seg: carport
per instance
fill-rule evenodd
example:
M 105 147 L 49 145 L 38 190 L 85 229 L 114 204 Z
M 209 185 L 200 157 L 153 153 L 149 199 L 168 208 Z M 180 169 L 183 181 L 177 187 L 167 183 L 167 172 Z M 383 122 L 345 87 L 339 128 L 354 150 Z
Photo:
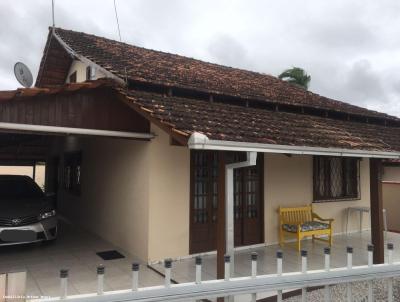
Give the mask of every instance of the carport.
M 111 278 L 108 285 L 109 289 L 116 289 L 126 287 L 130 274 L 130 262 L 138 258 L 121 248 L 117 239 L 116 244 L 111 243 L 114 234 L 107 234 L 99 228 L 102 224 L 96 221 L 96 213 L 110 211 L 102 208 L 102 203 L 96 203 L 96 198 L 90 195 L 99 190 L 98 167 L 104 167 L 113 155 L 117 157 L 132 145 L 145 145 L 154 137 L 150 132 L 150 123 L 117 98 L 110 82 L 106 80 L 71 84 L 52 88 L 31 88 L 0 92 L 0 166 L 31 166 L 34 177 L 36 163 L 45 163 L 44 189 L 47 194 L 54 195 L 60 219 L 58 240 L 51 244 L 40 244 L 0 247 L 0 272 L 13 270 L 26 270 L 28 274 L 27 294 L 38 295 L 58 295 L 59 285 L 57 278 L 58 270 L 63 267 L 71 268 L 71 292 L 83 293 L 95 290 L 95 266 L 102 263 L 108 268 Z M 126 258 L 105 262 L 95 253 L 109 250 L 118 250 Z M 145 271 L 143 285 L 160 284 L 163 280 L 150 271 Z M 120 170 L 114 170 L 112 162 L 104 172 L 117 178 Z M 119 192 L 110 189 L 110 196 Z M 100 185 L 107 191 L 107 183 Z M 78 214 L 85 211 L 84 219 Z M 91 198 L 92 202 L 86 202 L 84 198 Z M 102 156 L 107 153 L 107 159 Z

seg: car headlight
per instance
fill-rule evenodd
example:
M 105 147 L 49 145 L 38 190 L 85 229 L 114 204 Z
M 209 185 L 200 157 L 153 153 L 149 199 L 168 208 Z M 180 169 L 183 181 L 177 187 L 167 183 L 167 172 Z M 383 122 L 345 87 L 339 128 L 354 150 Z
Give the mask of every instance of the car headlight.
M 46 212 L 39 215 L 38 219 L 41 220 L 42 220 L 52 217 L 56 215 L 56 211 L 55 210 L 51 210 L 53 211 Z

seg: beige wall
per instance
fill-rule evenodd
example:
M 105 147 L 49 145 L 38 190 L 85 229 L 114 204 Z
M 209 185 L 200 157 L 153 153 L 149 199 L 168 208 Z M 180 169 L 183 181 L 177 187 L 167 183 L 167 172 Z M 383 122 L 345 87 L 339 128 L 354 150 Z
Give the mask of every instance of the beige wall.
M 170 146 L 169 136 L 163 131 L 156 126 L 152 126 L 152 132 L 156 134 L 157 138 L 151 142 L 150 149 L 150 172 L 149 225 L 149 261 L 164 259 L 168 257 L 176 258 L 176 257 L 188 255 L 189 251 L 189 228 L 190 190 L 190 152 L 187 147 L 175 146 Z
M 119 247 L 147 261 L 157 260 L 169 257 L 177 257 L 189 254 L 189 214 L 190 166 L 190 151 L 185 147 L 171 146 L 168 135 L 157 127 L 152 125 L 152 131 L 157 137 L 149 142 L 99 138 L 84 138 L 68 137 L 60 149 L 64 152 L 82 150 L 82 189 L 81 196 L 77 197 L 61 189 L 59 194 L 60 198 L 60 212 L 73 222 L 98 235 Z
M 168 257 L 178 258 L 189 254 L 190 173 L 190 151 L 185 147 L 171 146 L 168 134 L 152 124 L 152 131 L 157 137 L 150 142 L 142 142 L 116 139 L 94 138 L 75 139 L 69 137 L 62 150 L 83 150 L 82 181 L 82 196 L 78 198 L 61 190 L 61 211 L 74 221 L 123 249 L 147 261 L 157 261 Z M 312 156 L 292 156 L 265 154 L 265 243 L 270 244 L 277 243 L 278 219 L 277 210 L 278 206 L 296 206 L 310 203 L 312 199 Z M 343 232 L 345 227 L 345 212 L 347 207 L 359 205 L 369 206 L 369 161 L 365 158 L 361 162 L 361 200 L 314 204 L 316 212 L 322 216 L 335 219 L 334 228 L 335 233 Z M 358 216 L 355 213 L 350 222 L 350 230 L 358 230 Z M 365 214 L 363 229 L 369 228 L 369 220 Z
M 393 183 L 389 184 L 384 182 L 383 187 L 383 206 L 386 210 L 387 220 L 387 224 L 388 230 L 396 231 L 400 231 L 400 214 L 399 216 L 400 210 L 400 183 Z
M 279 206 L 286 206 L 290 207 L 303 205 L 311 203 L 313 199 L 313 165 L 311 156 L 291 156 L 265 154 L 265 184 L 264 188 L 265 204 L 265 240 L 267 244 L 278 243 L 278 218 L 277 211 Z M 369 194 L 369 163 L 368 159 L 363 159 L 360 166 L 361 196 L 361 200 L 355 201 L 326 202 L 324 203 L 314 204 L 314 210 L 321 216 L 325 218 L 334 218 L 334 233 L 340 233 L 345 231 L 346 215 L 346 208 L 350 206 L 369 206 L 370 197 Z M 349 224 L 349 231 L 358 230 L 359 226 L 358 214 L 353 214 Z M 369 219 L 365 214 L 363 228 L 369 227 Z
M 61 189 L 59 194 L 60 212 L 73 222 L 89 230 L 130 253 L 146 261 L 148 252 L 148 222 L 149 214 L 148 209 L 149 187 L 149 142 L 104 138 L 84 138 L 78 139 L 71 137 L 66 140 L 64 147 L 65 151 L 82 150 L 82 181 L 81 196 L 77 197 Z
M 388 166 L 390 167 L 384 167 L 383 180 L 383 181 L 400 182 L 400 167 L 398 167 L 392 166 L 394 167 Z
M 400 209 L 399 211 L 400 199 L 400 167 L 384 167 L 383 181 L 392 183 L 383 183 L 383 206 L 386 210 L 387 216 L 387 224 L 388 230 L 396 231 L 400 231 L 400 221 L 399 217 Z

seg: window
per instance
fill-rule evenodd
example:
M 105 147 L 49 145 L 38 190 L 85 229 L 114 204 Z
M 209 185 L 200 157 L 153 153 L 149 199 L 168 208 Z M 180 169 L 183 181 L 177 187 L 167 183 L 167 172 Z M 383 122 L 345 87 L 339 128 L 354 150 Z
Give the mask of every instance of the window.
M 76 71 L 72 73 L 69 77 L 69 83 L 76 83 L 77 81 L 77 73 Z
M 86 80 L 91 80 L 92 78 L 92 68 L 89 66 L 87 66 L 86 71 Z
M 217 193 L 218 169 L 218 154 L 215 152 L 193 152 L 193 159 L 194 172 L 193 176 L 194 184 L 193 209 L 193 217 L 194 223 L 207 223 L 210 221 L 215 222 L 217 218 L 218 192 Z
M 81 190 L 81 152 L 75 152 L 71 153 L 65 153 L 64 158 L 64 189 L 69 192 L 79 195 Z
M 360 199 L 360 192 L 359 188 L 360 184 L 359 167 L 359 159 L 355 158 L 331 157 L 324 157 L 314 157 L 314 201 L 330 201 L 352 199 Z

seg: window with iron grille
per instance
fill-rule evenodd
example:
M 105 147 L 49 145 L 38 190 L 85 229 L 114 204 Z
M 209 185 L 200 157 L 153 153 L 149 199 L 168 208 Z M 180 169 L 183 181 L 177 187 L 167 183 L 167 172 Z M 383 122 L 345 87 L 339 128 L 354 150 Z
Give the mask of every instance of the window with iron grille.
M 314 157 L 314 201 L 332 201 L 352 199 L 360 199 L 360 160 L 356 158 L 334 157 L 329 157 L 321 156 L 319 157 Z

